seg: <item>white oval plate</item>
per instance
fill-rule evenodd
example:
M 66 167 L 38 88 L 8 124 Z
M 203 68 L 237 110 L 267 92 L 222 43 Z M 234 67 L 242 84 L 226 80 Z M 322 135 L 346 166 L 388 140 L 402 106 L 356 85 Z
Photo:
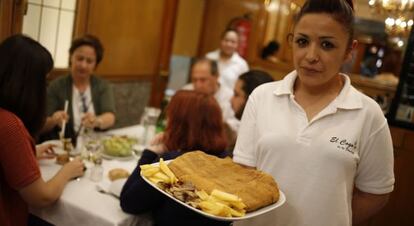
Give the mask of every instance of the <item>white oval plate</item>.
M 209 218 L 210 218 L 221 221 L 236 221 L 243 220 L 255 217 L 261 215 L 277 208 L 284 204 L 286 200 L 286 198 L 283 192 L 279 189 L 279 199 L 277 202 L 270 205 L 251 212 L 246 213 L 245 216 L 241 217 L 222 217 L 213 215 L 193 207 L 182 201 L 176 198 L 170 194 L 158 187 L 145 177 L 146 176 L 141 175 L 141 176 L 146 182 L 159 191 L 168 197 L 172 199 L 182 205 L 192 210 Z M 168 164 L 168 163 L 173 160 L 169 160 L 164 162 Z M 151 165 L 159 165 L 159 163 L 154 163 Z

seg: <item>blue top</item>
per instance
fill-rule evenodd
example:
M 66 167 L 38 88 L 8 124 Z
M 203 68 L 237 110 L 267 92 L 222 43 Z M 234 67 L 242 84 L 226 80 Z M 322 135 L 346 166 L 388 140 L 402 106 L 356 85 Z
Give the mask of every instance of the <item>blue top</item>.
M 219 221 L 208 218 L 185 207 L 158 191 L 146 182 L 143 179 L 140 175 L 140 165 L 158 162 L 160 157 L 156 154 L 149 150 L 145 150 L 140 159 L 137 166 L 126 182 L 122 190 L 120 200 L 120 204 L 123 211 L 132 214 L 138 214 L 150 211 L 151 210 L 155 226 L 191 226 L 200 225 L 207 226 L 211 225 L 218 226 L 227 226 L 231 225 L 231 222 L 223 221 Z M 185 153 L 186 152 L 172 151 L 166 153 L 161 157 L 165 160 L 175 159 L 177 157 Z M 222 158 L 228 156 L 228 152 L 222 151 L 215 156 Z

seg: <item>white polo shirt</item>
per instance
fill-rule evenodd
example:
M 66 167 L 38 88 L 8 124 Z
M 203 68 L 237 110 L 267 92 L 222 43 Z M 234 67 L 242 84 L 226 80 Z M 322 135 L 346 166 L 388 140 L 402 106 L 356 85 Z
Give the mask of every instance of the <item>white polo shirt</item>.
M 375 194 L 384 194 L 392 191 L 394 182 L 393 165 L 393 150 L 391 138 L 387 122 L 379 106 L 375 101 L 361 93 L 351 86 L 349 77 L 344 74 L 345 84 L 339 95 L 331 103 L 309 122 L 305 112 L 294 99 L 293 86 L 297 75 L 295 71 L 286 76 L 283 80 L 264 84 L 257 88 L 250 96 L 243 115 L 234 152 L 234 161 L 246 165 L 255 167 L 272 175 L 282 191 L 286 194 L 287 200 L 284 205 L 269 213 L 249 220 L 237 222 L 234 225 L 281 226 L 347 226 L 352 225 L 352 213 L 351 204 L 354 185 L 363 192 Z
M 221 61 L 220 58 L 220 50 L 216 50 L 206 54 L 206 58 L 217 61 L 218 65 L 220 83 L 228 88 L 233 92 L 234 87 L 237 80 L 239 76 L 243 73 L 248 71 L 249 69 L 247 62 L 236 52 L 232 56 L 229 60 L 225 61 Z

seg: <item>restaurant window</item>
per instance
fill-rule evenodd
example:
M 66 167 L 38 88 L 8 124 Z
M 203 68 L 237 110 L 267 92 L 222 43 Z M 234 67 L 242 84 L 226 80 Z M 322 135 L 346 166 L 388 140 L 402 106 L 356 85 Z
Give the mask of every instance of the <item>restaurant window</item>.
M 77 0 L 28 0 L 27 12 L 23 18 L 23 24 L 22 33 L 27 35 L 38 41 L 48 49 L 52 55 L 54 60 L 55 68 L 67 68 L 69 55 L 68 51 L 72 40 L 75 15 L 76 15 L 76 6 Z

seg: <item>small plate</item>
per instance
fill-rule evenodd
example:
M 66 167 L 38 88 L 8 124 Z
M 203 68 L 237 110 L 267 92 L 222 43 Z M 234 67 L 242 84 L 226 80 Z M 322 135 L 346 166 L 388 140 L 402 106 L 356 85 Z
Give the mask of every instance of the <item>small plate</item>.
M 62 142 L 63 141 L 55 139 L 57 140 L 50 140 L 46 141 L 39 145 L 50 144 L 52 144 L 56 147 L 53 147 L 54 150 L 56 154 L 62 154 L 66 151 L 64 151 Z M 71 156 L 76 156 L 80 155 L 81 151 L 74 148 L 69 152 L 70 157 Z
M 43 165 L 43 166 L 55 164 L 56 162 L 56 157 L 52 157 L 54 158 L 46 158 L 38 159 L 38 161 L 39 165 Z
M 40 144 L 41 145 L 45 145 L 50 144 L 54 145 L 53 150 L 54 150 L 56 154 L 63 153 L 64 153 L 63 146 L 62 142 L 59 140 L 49 140 L 47 141 L 46 141 Z
M 182 205 L 192 210 L 209 218 L 210 218 L 221 221 L 236 221 L 243 220 L 255 217 L 263 214 L 273 210 L 279 207 L 285 203 L 286 199 L 286 198 L 283 192 L 279 189 L 279 199 L 277 202 L 267 206 L 251 212 L 246 213 L 245 216 L 241 217 L 226 217 L 216 216 L 203 211 L 193 207 L 182 201 L 177 199 L 173 196 L 160 188 L 154 184 L 144 176 L 142 174 L 141 176 L 146 182 L 159 191 L 168 197 L 172 199 Z M 154 163 L 151 165 L 155 165 L 156 166 L 160 164 L 158 163 Z M 169 161 L 165 161 L 166 164 L 173 160 L 167 160 Z

